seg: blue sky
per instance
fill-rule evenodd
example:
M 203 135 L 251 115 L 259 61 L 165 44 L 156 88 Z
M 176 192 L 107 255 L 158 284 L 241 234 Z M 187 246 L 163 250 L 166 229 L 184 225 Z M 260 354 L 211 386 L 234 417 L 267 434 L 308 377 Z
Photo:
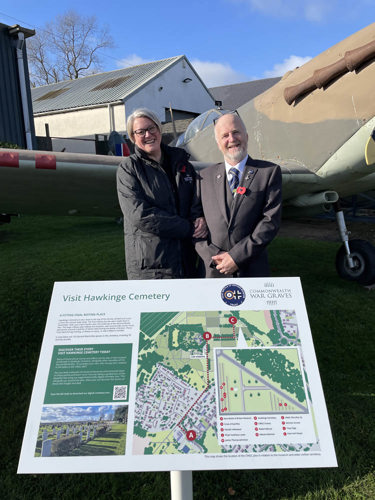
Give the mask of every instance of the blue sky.
M 100 406 L 71 406 L 43 407 L 41 418 L 41 423 L 50 422 L 57 422 L 61 421 L 66 422 L 81 421 L 98 421 L 101 416 L 107 419 L 112 419 L 118 405 L 102 405 Z
M 106 25 L 115 42 L 116 48 L 101 51 L 103 72 L 145 62 L 185 54 L 208 87 L 235 83 L 273 76 L 280 76 L 286 71 L 300 65 L 355 32 L 375 21 L 375 0 L 191 0 L 183 2 L 179 0 L 141 0 L 111 0 L 107 2 L 92 0 L 53 2 L 49 0 L 39 0 L 35 3 L 28 0 L 0 0 L 0 22 L 11 25 L 16 24 L 39 31 L 49 21 L 71 9 L 85 16 L 96 15 L 99 25 Z

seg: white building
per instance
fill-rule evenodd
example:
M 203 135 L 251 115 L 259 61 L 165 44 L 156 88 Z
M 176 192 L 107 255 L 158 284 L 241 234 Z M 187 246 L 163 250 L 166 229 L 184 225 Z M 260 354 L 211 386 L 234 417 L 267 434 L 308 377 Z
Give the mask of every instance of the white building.
M 171 58 L 147 63 L 127 68 L 88 76 L 74 80 L 70 80 L 31 89 L 36 136 L 51 136 L 54 151 L 82 152 L 95 153 L 95 135 L 107 135 L 114 130 L 124 135 L 126 131 L 126 119 L 136 108 L 147 107 L 156 113 L 162 122 L 170 121 L 170 108 L 172 109 L 174 119 L 193 117 L 213 107 L 214 100 L 211 94 L 185 56 L 179 56 Z

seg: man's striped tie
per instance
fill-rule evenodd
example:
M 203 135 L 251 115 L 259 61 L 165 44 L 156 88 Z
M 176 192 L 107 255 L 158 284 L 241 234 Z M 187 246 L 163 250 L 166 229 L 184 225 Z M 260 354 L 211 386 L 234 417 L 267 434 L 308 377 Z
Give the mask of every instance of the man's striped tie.
M 232 177 L 230 181 L 229 180 L 229 185 L 232 192 L 233 193 L 235 192 L 239 184 L 239 171 L 237 168 L 233 167 L 231 167 L 228 173 L 232 175 Z

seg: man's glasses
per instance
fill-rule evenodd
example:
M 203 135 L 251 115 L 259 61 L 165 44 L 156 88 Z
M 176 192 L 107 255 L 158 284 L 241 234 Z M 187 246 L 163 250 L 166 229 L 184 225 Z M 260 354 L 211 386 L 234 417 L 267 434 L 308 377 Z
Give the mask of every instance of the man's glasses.
M 214 117 L 213 122 L 214 126 L 216 126 L 216 122 L 223 116 L 229 114 L 237 115 L 239 118 L 239 115 L 237 111 L 238 110 L 233 110 L 235 111 L 229 111 L 222 114 L 221 114 L 215 118 Z
M 133 131 L 133 134 L 135 134 L 142 137 L 146 135 L 147 132 L 151 133 L 149 134 L 153 134 L 155 133 L 157 129 L 156 125 L 152 125 L 144 129 L 138 129 Z

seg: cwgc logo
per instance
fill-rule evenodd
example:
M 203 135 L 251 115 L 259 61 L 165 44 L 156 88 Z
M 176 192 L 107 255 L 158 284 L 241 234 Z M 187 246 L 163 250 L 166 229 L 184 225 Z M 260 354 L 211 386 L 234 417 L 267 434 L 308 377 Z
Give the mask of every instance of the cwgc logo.
M 239 286 L 235 284 L 229 284 L 224 287 L 221 292 L 221 297 L 224 302 L 228 305 L 232 306 L 236 306 L 241 305 L 244 301 L 246 296 L 244 290 Z

